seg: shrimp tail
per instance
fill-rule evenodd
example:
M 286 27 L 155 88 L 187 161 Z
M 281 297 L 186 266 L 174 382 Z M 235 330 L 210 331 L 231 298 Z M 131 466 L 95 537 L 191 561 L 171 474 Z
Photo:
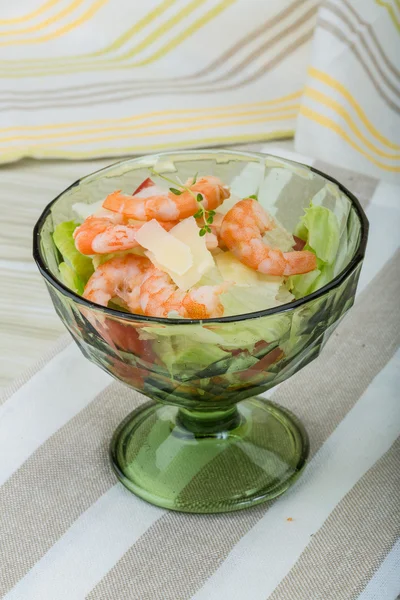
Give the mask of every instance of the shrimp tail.
M 295 251 L 284 253 L 283 256 L 285 260 L 285 264 L 284 275 L 288 276 L 296 274 L 303 274 L 309 272 L 313 270 L 317 267 L 315 254 L 310 251 Z

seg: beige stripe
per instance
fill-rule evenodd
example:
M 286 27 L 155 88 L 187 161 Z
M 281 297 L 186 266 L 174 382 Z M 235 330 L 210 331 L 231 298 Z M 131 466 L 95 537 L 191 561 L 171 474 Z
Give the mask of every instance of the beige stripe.
M 366 72 L 378 94 L 395 112 L 400 113 L 400 107 L 389 98 L 382 88 L 369 68 L 353 42 L 350 42 L 348 38 L 337 28 L 331 23 L 322 19 L 318 19 L 318 25 L 329 32 L 334 36 L 341 40 L 352 52 Z
M 351 192 L 356 196 L 365 209 L 369 202 L 372 197 L 379 182 L 379 180 L 359 173 L 329 164 L 319 160 L 318 160 L 313 163 L 313 167 L 329 175 L 337 180 L 341 183 Z
M 294 566 L 269 598 L 269 600 L 280 600 L 285 597 L 300 600 L 310 600 L 318 589 L 318 596 L 324 600 L 347 600 L 358 597 L 400 535 L 400 505 L 399 501 L 400 483 L 400 437 L 391 448 L 358 482 L 333 511 L 322 527 L 314 536 Z
M 347 18 L 344 12 L 340 10 L 338 6 L 331 4 L 329 1 L 324 3 L 324 8 L 329 10 L 345 23 L 349 28 L 352 34 L 358 37 L 364 49 L 377 70 L 387 85 L 393 92 L 396 95 L 400 96 L 400 90 L 398 86 L 393 85 L 393 84 L 382 69 L 377 59 L 381 57 L 371 49 L 371 45 L 367 43 L 359 28 L 353 26 L 353 24 Z
M 121 420 L 142 401 L 143 397 L 121 384 L 115 383 L 95 398 L 92 403 L 57 432 L 36 451 L 0 489 L 0 593 L 0 597 L 18 582 L 23 576 L 67 530 L 74 521 L 117 481 L 111 470 L 108 458 L 108 446 L 112 433 Z
M 344 4 L 347 8 L 354 16 L 360 25 L 368 31 L 376 46 L 381 57 L 385 63 L 389 70 L 391 70 L 395 76 L 400 78 L 400 72 L 395 66 L 388 58 L 377 37 L 374 30 L 368 22 L 364 21 L 356 11 L 352 5 L 348 0 L 342 0 Z M 358 31 L 358 35 L 361 35 L 362 31 L 360 28 Z
M 71 107 L 71 101 L 76 100 L 76 106 L 86 106 L 96 104 L 102 104 L 129 99 L 145 97 L 163 94 L 175 95 L 194 93 L 199 94 L 220 92 L 237 89 L 255 80 L 277 65 L 301 45 L 312 37 L 313 29 L 293 42 L 253 74 L 241 81 L 229 86 L 212 87 L 240 73 L 244 70 L 263 53 L 271 49 L 285 38 L 293 36 L 294 32 L 308 21 L 315 15 L 317 9 L 315 5 L 292 24 L 264 43 L 238 64 L 224 75 L 205 82 L 199 82 L 198 78 L 215 70 L 220 59 L 194 75 L 186 77 L 184 82 L 181 77 L 174 84 L 175 78 L 155 82 L 152 86 L 150 81 L 143 85 L 140 81 L 120 87 L 115 83 L 109 91 L 105 85 L 97 92 L 87 94 L 87 87 L 82 94 L 77 94 L 64 97 L 64 89 L 63 94 L 64 102 L 58 102 L 55 98 L 51 103 L 36 105 L 30 104 L 25 106 L 14 104 L 19 100 L 14 100 L 12 106 L 4 106 L 0 108 L 1 112 L 20 109 L 32 111 L 53 108 Z M 225 53 L 225 61 L 237 52 L 238 48 L 234 46 Z M 252 33 L 241 41 L 241 45 L 244 46 L 254 41 Z M 122 95 L 114 95 L 130 91 L 129 90 L 137 91 Z M 194 79 L 194 83 L 187 82 Z M 84 102 L 80 101 L 83 97 Z
M 51 349 L 46 353 L 30 368 L 25 371 L 23 375 L 17 378 L 8 386 L 4 390 L 0 390 L 0 405 L 2 404 L 16 392 L 51 360 L 65 348 L 71 341 L 71 337 L 68 335 L 63 335 Z
M 278 24 L 284 19 L 285 19 L 295 10 L 302 5 L 306 4 L 308 0 L 297 0 L 269 20 L 262 24 L 248 35 L 238 42 L 218 58 L 208 67 L 198 72 L 190 78 L 196 78 L 205 75 L 209 75 L 210 69 L 213 71 L 217 68 L 224 65 L 233 54 L 237 53 L 251 42 L 260 37 L 264 37 L 267 30 Z M 318 8 L 316 3 L 311 10 L 315 13 Z
M 317 7 L 315 6 L 311 8 L 292 24 L 257 48 L 238 65 L 230 70 L 222 77 L 218 80 L 226 80 L 231 76 L 241 72 L 244 69 L 250 65 L 261 53 L 266 52 L 272 48 L 278 42 L 288 35 L 292 36 L 297 29 L 307 22 L 316 14 Z M 253 80 L 254 75 L 245 80 L 246 83 Z
M 400 281 L 395 275 L 400 263 L 400 251 L 370 284 L 361 296 L 351 314 L 341 325 L 328 343 L 321 356 L 281 386 L 273 396 L 274 401 L 286 406 L 302 419 L 310 435 L 312 454 L 317 451 L 354 405 L 376 375 L 393 356 L 400 336 L 400 319 L 396 320 L 394 316 L 399 307 Z M 257 522 L 271 506 L 271 502 L 250 510 L 232 514 L 205 516 L 168 513 L 149 529 L 143 536 L 118 562 L 88 596 L 89 600 L 105 600 L 111 598 L 123 598 L 127 600 L 141 600 L 152 597 L 173 600 L 180 598 L 188 598 L 197 591 L 224 560 L 232 548 Z M 343 385 L 339 385 L 338 374 Z M 324 402 L 323 398 L 329 398 L 329 402 Z

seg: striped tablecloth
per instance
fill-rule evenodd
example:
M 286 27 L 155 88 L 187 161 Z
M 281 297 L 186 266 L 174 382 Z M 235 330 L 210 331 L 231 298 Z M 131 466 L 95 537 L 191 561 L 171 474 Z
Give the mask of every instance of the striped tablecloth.
M 330 339 L 320 357 L 268 395 L 297 414 L 305 424 L 311 439 L 311 459 L 303 476 L 283 497 L 252 509 L 224 515 L 192 515 L 168 512 L 141 501 L 116 482 L 108 460 L 108 445 L 111 434 L 122 418 L 145 399 L 114 380 L 82 357 L 76 347 L 66 337 L 28 373 L 13 384 L 0 403 L 0 592 L 6 600 L 223 600 L 394 600 L 400 592 L 400 405 L 399 401 L 400 273 L 398 189 L 395 185 L 316 162 L 316 167 L 337 177 L 360 198 L 371 223 L 370 239 L 355 306 Z

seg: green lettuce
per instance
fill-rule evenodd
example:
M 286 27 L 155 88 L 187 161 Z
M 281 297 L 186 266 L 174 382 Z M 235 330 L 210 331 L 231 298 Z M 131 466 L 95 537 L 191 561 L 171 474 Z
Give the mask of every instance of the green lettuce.
M 255 353 L 255 345 L 263 339 L 271 345 L 271 349 L 289 332 L 291 323 L 290 316 L 283 314 L 270 316 L 229 323 L 213 323 L 201 325 L 164 325 L 143 327 L 139 330 L 141 339 L 153 340 L 152 349 L 166 366 L 171 375 L 180 378 L 184 373 L 185 379 L 190 379 L 196 374 L 202 377 L 218 374 L 246 369 L 258 360 L 250 354 Z M 247 354 L 230 354 L 236 350 L 248 350 Z
M 338 220 L 336 216 L 332 211 L 325 207 L 311 205 L 305 212 L 296 229 L 295 235 L 306 242 L 304 249 L 311 251 L 317 256 L 317 269 L 308 273 L 290 277 L 289 286 L 296 299 L 303 297 L 319 289 L 333 279 L 334 275 L 334 265 L 338 255 L 340 240 L 340 229 Z
M 161 336 L 153 342 L 152 346 L 155 353 L 160 358 L 170 374 L 173 378 L 177 377 L 183 380 L 187 380 L 193 377 L 195 373 L 204 369 L 211 364 L 216 363 L 231 356 L 228 352 L 224 350 L 214 343 L 203 343 L 198 340 L 181 335 L 172 335 L 167 336 Z
M 94 270 L 91 258 L 82 254 L 76 249 L 73 237 L 73 233 L 77 226 L 77 224 L 73 221 L 66 221 L 56 226 L 53 233 L 53 241 L 65 262 L 76 277 L 85 285 L 92 274 Z M 67 272 L 64 266 L 63 270 L 65 274 Z M 71 279 L 71 273 L 67 276 Z
M 296 236 L 307 242 L 308 248 L 314 252 L 319 260 L 324 264 L 333 264 L 338 251 L 340 235 L 338 219 L 334 213 L 326 207 L 312 205 L 307 209 L 305 209 L 305 214 L 301 219 L 295 231 Z
M 84 289 L 84 284 L 81 278 L 77 274 L 66 262 L 59 263 L 59 269 L 62 281 L 69 289 L 78 294 L 82 296 Z

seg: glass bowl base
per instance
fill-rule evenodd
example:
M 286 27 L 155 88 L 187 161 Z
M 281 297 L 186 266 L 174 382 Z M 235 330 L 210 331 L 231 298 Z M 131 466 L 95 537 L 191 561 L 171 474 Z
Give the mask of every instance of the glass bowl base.
M 191 411 L 173 406 L 149 402 L 132 412 L 120 425 L 115 432 L 111 442 L 110 453 L 113 468 L 121 482 L 139 497 L 155 505 L 172 510 L 194 513 L 211 513 L 226 512 L 250 507 L 280 495 L 289 488 L 300 475 L 305 465 L 309 450 L 308 436 L 299 420 L 287 410 L 263 398 L 254 397 L 227 409 L 215 412 Z

